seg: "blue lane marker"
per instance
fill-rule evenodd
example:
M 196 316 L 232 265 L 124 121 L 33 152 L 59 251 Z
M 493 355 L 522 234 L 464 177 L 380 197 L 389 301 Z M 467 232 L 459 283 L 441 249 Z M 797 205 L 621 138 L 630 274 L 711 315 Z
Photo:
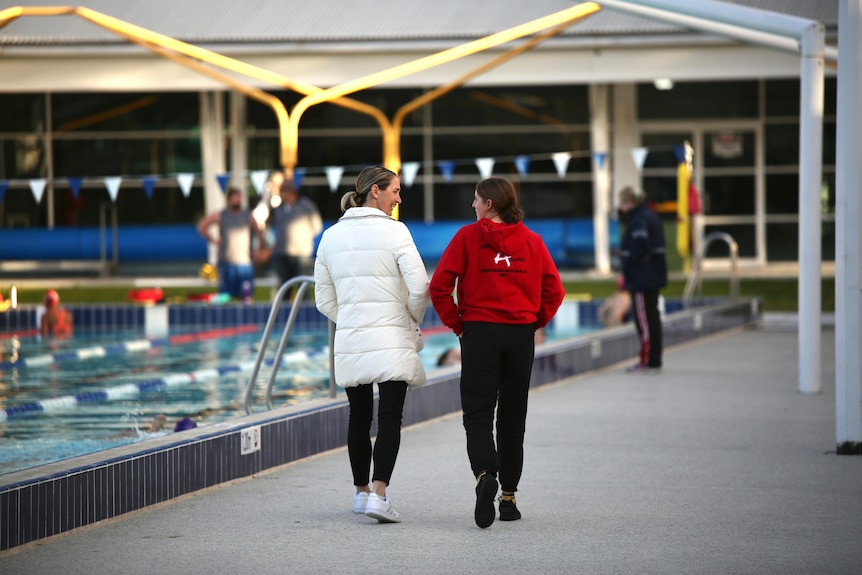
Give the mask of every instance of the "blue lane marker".
M 107 401 L 132 395 L 149 392 L 163 388 L 191 383 L 231 373 L 252 372 L 255 362 L 243 363 L 202 369 L 186 373 L 168 374 L 160 378 L 71 395 L 17 405 L 0 410 L 0 422 L 10 419 L 55 411 L 66 408 L 74 407 L 79 404 Z M 302 362 L 328 355 L 328 346 L 309 350 L 285 353 L 282 360 L 282 365 Z M 275 361 L 270 359 L 263 362 L 264 366 L 271 367 Z

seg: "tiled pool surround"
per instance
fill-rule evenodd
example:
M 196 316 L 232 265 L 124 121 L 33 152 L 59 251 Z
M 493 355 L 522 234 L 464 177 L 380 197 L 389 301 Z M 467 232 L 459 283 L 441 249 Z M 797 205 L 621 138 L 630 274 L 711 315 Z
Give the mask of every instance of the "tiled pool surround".
M 333 400 L 319 400 L 311 403 L 237 418 L 226 425 L 209 426 L 0 476 L 0 552 L 114 517 L 345 445 L 348 402 L 341 396 Z M 547 344 L 537 351 L 532 383 L 535 387 L 610 366 L 637 356 L 638 342 L 631 324 Z M 694 310 L 669 313 L 664 322 L 665 345 L 669 347 L 724 330 L 752 324 L 761 318 L 758 300 L 743 300 L 736 302 L 719 303 Z M 430 376 L 427 386 L 407 395 L 403 424 L 407 426 L 460 410 L 457 368 L 444 368 Z M 175 312 L 202 329 L 219 327 L 218 319 L 229 324 L 256 321 L 256 305 L 233 310 L 204 307 Z M 582 325 L 595 317 L 595 302 L 567 302 L 559 317 L 560 322 L 571 321 L 570 314 L 576 314 Z M 319 321 L 313 308 L 300 314 L 298 321 Z M 127 328 L 134 329 L 137 309 L 129 316 L 118 313 L 113 317 L 131 318 Z M 425 321 L 431 326 L 440 321 L 435 317 Z M 265 307 L 261 326 L 269 310 Z

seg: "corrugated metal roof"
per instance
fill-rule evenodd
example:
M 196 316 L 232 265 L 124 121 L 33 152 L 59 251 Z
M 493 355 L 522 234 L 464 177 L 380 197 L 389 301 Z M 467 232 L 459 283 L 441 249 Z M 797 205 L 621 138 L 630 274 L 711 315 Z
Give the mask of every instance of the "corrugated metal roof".
M 478 38 L 574 6 L 572 0 L 380 0 L 146 0 L 84 0 L 86 7 L 153 31 L 194 44 L 242 44 L 442 40 Z M 84 45 L 123 43 L 116 35 L 80 18 L 72 16 L 30 16 L 17 19 L 0 30 L 0 46 Z M 566 36 L 673 35 L 684 31 L 677 27 L 605 9 L 570 28 Z M 832 29 L 837 27 L 838 0 L 732 0 L 733 3 L 819 20 Z M 0 0 L 0 9 L 15 6 L 69 6 L 66 2 L 47 0 Z

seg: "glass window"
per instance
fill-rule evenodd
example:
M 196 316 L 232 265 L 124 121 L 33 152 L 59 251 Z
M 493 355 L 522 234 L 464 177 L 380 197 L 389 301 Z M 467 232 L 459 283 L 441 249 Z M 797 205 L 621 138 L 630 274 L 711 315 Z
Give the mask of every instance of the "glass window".
M 750 167 L 755 165 L 755 133 L 750 131 L 725 130 L 727 131 L 704 132 L 704 141 L 703 161 L 706 168 L 715 167 Z
M 767 223 L 766 228 L 767 258 L 770 262 L 782 261 L 798 261 L 799 224 L 794 222 L 785 223 Z M 821 261 L 835 261 L 835 221 L 823 221 L 821 228 Z
M 772 223 L 766 225 L 767 260 L 772 262 L 781 261 L 796 261 L 798 257 L 798 223 Z
M 800 113 L 800 81 L 797 77 L 792 79 L 769 80 L 765 81 L 765 113 L 767 117 L 775 117 L 790 116 L 798 118 Z M 835 116 L 837 107 L 837 77 L 826 77 L 824 84 L 824 115 L 829 116 Z
M 44 130 L 45 124 L 45 94 L 0 94 L 0 132 L 36 132 Z
M 740 81 L 738 82 L 688 82 L 674 83 L 673 88 L 669 90 L 659 90 L 650 82 L 637 85 L 638 117 L 642 120 L 709 118 L 758 118 L 758 83 L 754 81 Z
M 167 139 L 112 139 L 96 138 L 94 139 L 58 139 L 54 141 L 54 159 L 55 173 L 57 177 L 79 176 L 99 176 L 175 174 L 181 172 L 194 172 L 199 174 L 202 170 L 199 138 Z
M 455 90 L 432 103 L 434 124 L 438 126 L 490 125 L 520 125 L 543 124 L 553 126 L 568 124 L 585 124 L 589 122 L 589 105 L 587 85 L 572 86 L 514 87 L 494 86 L 475 88 L 466 87 Z
M 645 133 L 642 137 L 642 145 L 647 148 L 648 152 L 644 160 L 644 169 L 656 168 L 676 168 L 679 163 L 677 156 L 677 148 L 684 146 L 686 141 L 691 142 L 692 138 L 691 133 L 687 132 L 680 133 Z
M 44 142 L 41 136 L 33 134 L 12 139 L 0 139 L 0 179 L 35 178 L 43 177 L 47 172 L 47 167 L 45 163 L 45 149 Z
M 791 173 L 789 174 L 770 174 L 766 176 L 766 213 L 770 215 L 779 214 L 798 214 L 799 208 L 799 200 L 798 173 Z
M 771 124 L 767 123 L 765 127 L 765 157 L 766 165 L 771 166 L 784 166 L 791 165 L 798 166 L 799 160 L 799 123 L 781 124 Z
M 765 131 L 765 150 L 766 164 L 774 166 L 785 165 L 799 165 L 800 125 L 795 123 L 766 124 Z M 822 132 L 822 160 L 824 164 L 834 165 L 836 156 L 836 125 L 834 121 L 824 121 Z
M 476 158 L 491 157 L 499 161 L 513 158 L 518 155 L 549 154 L 568 150 L 573 153 L 567 172 L 581 171 L 588 172 L 592 169 L 589 154 L 589 135 L 585 133 L 530 133 L 516 132 L 464 134 L 435 134 L 433 141 L 434 154 L 437 159 L 451 159 L 470 166 L 464 169 L 476 170 L 474 162 Z M 549 161 L 546 167 L 548 172 L 555 173 L 553 163 Z M 537 168 L 532 161 L 530 168 L 531 173 Z
M 190 130 L 199 128 L 199 95 L 195 93 L 166 93 L 152 94 L 130 93 L 60 93 L 52 95 L 53 130 L 55 133 L 87 131 L 128 131 Z
M 704 188 L 702 194 L 704 214 L 711 215 L 752 215 L 755 211 L 755 180 L 753 176 L 706 176 L 704 180 Z

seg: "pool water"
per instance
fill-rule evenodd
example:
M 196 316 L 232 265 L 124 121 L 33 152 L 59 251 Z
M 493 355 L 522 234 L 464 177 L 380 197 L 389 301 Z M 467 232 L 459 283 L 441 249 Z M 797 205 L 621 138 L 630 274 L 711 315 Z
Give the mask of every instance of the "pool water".
M 199 426 L 218 424 L 245 414 L 245 390 L 261 342 L 261 332 L 255 331 L 226 336 L 193 337 L 153 342 L 132 334 L 109 337 L 82 337 L 46 344 L 37 337 L 0 340 L 0 474 L 6 473 L 171 433 L 177 420 L 190 416 Z M 329 396 L 329 360 L 326 333 L 293 331 L 273 388 L 273 404 L 276 408 Z M 434 330 L 425 337 L 425 347 L 420 354 L 427 371 L 433 371 L 442 351 L 458 345 L 458 339 L 448 330 Z M 258 376 L 253 403 L 255 412 L 265 410 L 265 389 L 270 376 L 276 340 L 273 336 L 266 359 Z M 149 427 L 159 413 L 166 417 L 163 428 L 149 432 Z

